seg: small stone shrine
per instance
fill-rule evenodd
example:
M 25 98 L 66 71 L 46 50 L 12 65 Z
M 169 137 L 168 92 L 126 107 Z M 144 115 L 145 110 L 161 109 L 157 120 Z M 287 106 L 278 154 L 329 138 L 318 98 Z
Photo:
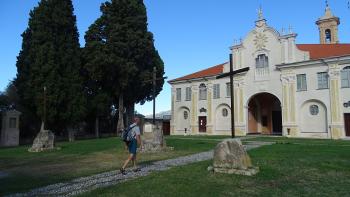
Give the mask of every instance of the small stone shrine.
M 217 173 L 235 174 L 242 175 L 251 176 L 256 174 L 260 171 L 257 167 L 253 167 L 251 160 L 244 147 L 239 139 L 228 139 L 219 143 L 216 147 L 214 153 L 213 166 L 207 169 L 212 170 Z
M 145 152 L 156 152 L 163 151 L 167 149 L 166 144 L 162 130 L 161 126 L 150 124 L 151 123 L 147 123 L 144 125 L 143 134 L 141 137 L 143 144 L 144 149 L 140 151 Z
M 52 131 L 44 129 L 44 123 L 42 123 L 40 131 L 34 140 L 32 147 L 27 151 L 32 152 L 40 152 L 54 149 L 54 139 L 55 137 Z
M 7 147 L 18 146 L 19 144 L 19 120 L 21 113 L 15 110 L 12 110 L 8 111 L 2 112 L 2 122 L 1 137 L 0 146 Z

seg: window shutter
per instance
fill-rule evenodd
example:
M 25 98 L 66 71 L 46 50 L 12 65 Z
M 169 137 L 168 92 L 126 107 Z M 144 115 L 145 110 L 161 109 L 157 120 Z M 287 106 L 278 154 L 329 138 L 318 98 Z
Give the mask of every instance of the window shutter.
M 231 87 L 230 83 L 227 83 L 226 85 L 226 89 L 227 97 L 231 97 Z
M 214 84 L 213 88 L 214 86 L 213 90 L 214 88 L 213 93 L 213 98 L 216 99 L 220 98 L 220 84 Z
M 302 84 L 303 88 L 302 89 L 306 91 L 307 89 L 307 85 L 306 74 L 303 74 L 302 77 Z
M 190 101 L 191 99 L 191 87 L 187 87 L 186 90 L 186 101 Z
M 176 99 L 177 101 L 181 101 L 181 88 L 177 88 L 176 91 Z
M 328 88 L 328 74 L 325 72 L 321 73 L 318 73 L 318 87 L 319 89 L 323 89 Z
M 341 72 L 341 81 L 342 87 L 350 87 L 350 71 L 346 70 L 345 70 Z

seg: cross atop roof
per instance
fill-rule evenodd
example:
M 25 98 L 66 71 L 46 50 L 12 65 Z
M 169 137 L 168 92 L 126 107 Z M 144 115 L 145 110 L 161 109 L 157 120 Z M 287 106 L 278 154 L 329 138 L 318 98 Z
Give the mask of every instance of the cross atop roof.
M 263 20 L 264 19 L 262 6 L 260 4 L 258 11 L 258 20 Z

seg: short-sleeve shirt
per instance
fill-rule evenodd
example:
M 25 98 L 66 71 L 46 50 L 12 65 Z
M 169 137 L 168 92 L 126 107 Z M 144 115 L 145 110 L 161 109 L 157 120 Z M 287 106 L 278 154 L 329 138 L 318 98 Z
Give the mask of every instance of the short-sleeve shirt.
M 138 135 L 142 134 L 140 133 L 140 129 L 139 126 L 136 125 L 136 123 L 134 123 L 131 125 L 129 126 L 134 128 L 131 129 L 131 133 L 134 138 L 135 140 L 137 136 Z

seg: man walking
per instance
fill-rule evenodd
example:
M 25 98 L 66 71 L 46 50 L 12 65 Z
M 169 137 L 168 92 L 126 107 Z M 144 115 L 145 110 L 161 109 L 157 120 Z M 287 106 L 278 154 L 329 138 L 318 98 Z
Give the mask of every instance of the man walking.
M 132 140 L 126 143 L 129 152 L 129 156 L 128 158 L 124 163 L 124 164 L 120 170 L 120 171 L 124 176 L 126 173 L 125 169 L 129 162 L 132 161 L 133 163 L 133 171 L 136 172 L 141 170 L 142 169 L 138 168 L 137 167 L 136 157 L 137 149 L 138 144 L 141 148 L 142 147 L 142 143 L 140 135 L 140 127 L 139 129 L 140 120 L 137 116 L 136 118 L 135 116 L 133 124 L 132 124 L 128 127 L 131 128 L 130 133 L 131 131 L 131 136 L 133 136 Z

